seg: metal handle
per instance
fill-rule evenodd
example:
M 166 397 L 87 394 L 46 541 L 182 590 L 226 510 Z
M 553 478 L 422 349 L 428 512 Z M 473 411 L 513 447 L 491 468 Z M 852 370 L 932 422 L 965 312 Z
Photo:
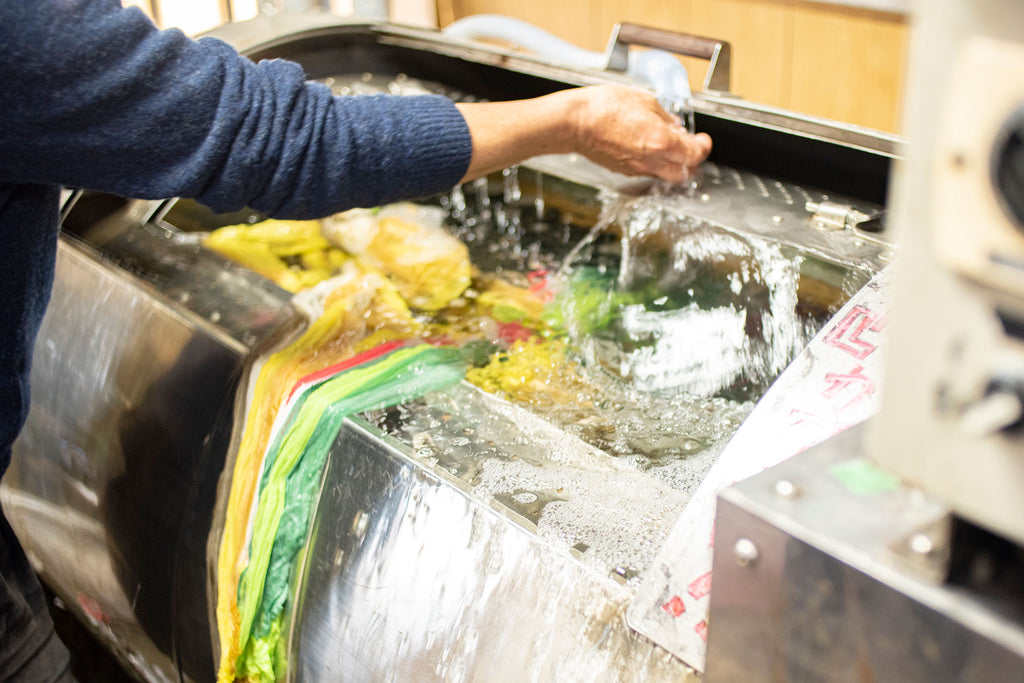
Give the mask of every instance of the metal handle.
M 630 45 L 634 45 L 664 50 L 680 55 L 706 59 L 710 61 L 703 85 L 705 92 L 729 93 L 730 83 L 731 45 L 726 41 L 629 23 L 621 23 L 614 26 L 607 49 L 607 70 L 624 71 L 628 68 L 628 50 Z

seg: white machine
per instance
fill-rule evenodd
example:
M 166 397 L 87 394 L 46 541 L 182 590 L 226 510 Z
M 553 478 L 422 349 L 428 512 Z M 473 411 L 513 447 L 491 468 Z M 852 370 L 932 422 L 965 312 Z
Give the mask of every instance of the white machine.
M 1024 197 L 1022 139 L 1024 124 L 1024 4 L 994 0 L 947 0 L 918 3 L 906 119 L 910 150 L 895 172 L 890 217 L 901 245 L 888 338 L 882 407 L 876 419 L 722 493 L 718 509 L 707 667 L 710 680 L 900 680 L 1011 680 L 1020 676 L 1024 645 L 1024 601 L 1021 590 L 1024 531 L 1024 448 L 1021 427 L 1024 416 Z

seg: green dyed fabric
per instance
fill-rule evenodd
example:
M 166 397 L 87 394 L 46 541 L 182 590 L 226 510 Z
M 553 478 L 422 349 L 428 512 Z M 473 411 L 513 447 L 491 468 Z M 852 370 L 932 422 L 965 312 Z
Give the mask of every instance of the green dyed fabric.
M 308 389 L 294 405 L 289 421 L 274 439 L 266 459 L 250 548 L 249 563 L 239 582 L 240 634 L 241 655 L 237 664 L 238 674 L 266 680 L 275 680 L 274 669 L 282 669 L 284 653 L 280 643 L 280 625 L 295 558 L 307 539 L 310 515 L 318 496 L 326 459 L 346 417 L 359 412 L 397 404 L 456 383 L 464 377 L 466 369 L 465 354 L 457 348 L 420 345 L 397 350 L 372 362 L 353 368 Z
M 544 323 L 554 330 L 562 331 L 571 330 L 576 334 L 586 335 L 605 329 L 620 316 L 622 307 L 644 301 L 642 292 L 618 291 L 616 276 L 585 265 L 576 270 L 558 293 L 556 301 L 546 306 L 542 318 Z

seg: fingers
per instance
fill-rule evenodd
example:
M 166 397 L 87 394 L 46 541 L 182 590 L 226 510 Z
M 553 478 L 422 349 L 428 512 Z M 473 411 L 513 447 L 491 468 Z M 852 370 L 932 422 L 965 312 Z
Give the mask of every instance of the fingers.
M 579 118 L 581 134 L 576 150 L 592 160 L 618 172 L 628 175 L 652 175 L 671 182 L 680 182 L 689 177 L 690 170 L 706 159 L 711 150 L 711 138 L 706 134 L 691 135 L 682 125 L 680 118 L 666 111 L 651 93 L 627 86 L 593 86 L 577 91 L 582 113 Z
M 698 163 L 708 157 L 712 148 L 712 138 L 706 133 L 698 133 L 693 137 L 693 141 L 697 149 Z
M 705 133 L 692 135 L 678 128 L 672 128 L 669 138 L 670 142 L 661 153 L 648 153 L 641 157 L 637 173 L 651 175 L 673 183 L 683 182 L 689 178 L 692 170 L 708 157 L 712 146 L 711 138 Z
M 704 133 L 692 135 L 683 127 L 681 119 L 665 110 L 649 93 L 638 94 L 636 102 L 649 118 L 637 122 L 636 129 L 645 132 L 639 138 L 640 147 L 637 158 L 640 173 L 652 175 L 671 182 L 682 182 L 690 176 L 690 171 L 706 159 L 710 153 L 712 145 L 711 137 Z M 622 117 L 622 121 L 628 121 L 628 117 Z
M 638 175 L 648 175 L 653 176 L 670 183 L 681 183 L 687 180 L 690 176 L 690 169 L 680 164 L 667 162 L 652 163 L 644 172 Z
M 647 104 L 656 115 L 664 122 L 675 125 L 683 125 L 680 117 L 667 111 L 662 107 L 652 95 Z

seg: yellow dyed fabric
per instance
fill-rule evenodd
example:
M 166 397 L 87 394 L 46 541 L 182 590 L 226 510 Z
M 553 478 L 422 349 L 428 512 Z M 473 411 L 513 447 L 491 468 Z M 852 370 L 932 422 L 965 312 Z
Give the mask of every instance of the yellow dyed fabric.
M 268 358 L 257 376 L 241 442 L 234 465 L 232 482 L 218 557 L 217 578 L 217 617 L 220 647 L 219 682 L 226 683 L 235 679 L 235 663 L 239 655 L 238 638 L 240 618 L 237 602 L 237 588 L 240 574 L 247 562 L 244 552 L 249 514 L 260 473 L 260 465 L 274 420 L 294 384 L 306 375 L 344 360 L 355 353 L 359 342 L 369 337 L 408 338 L 417 335 L 421 329 L 390 285 L 372 274 L 366 273 L 341 286 L 328 296 L 322 316 L 313 322 L 299 339 Z
M 543 325 L 543 316 L 546 304 L 542 297 L 536 292 L 524 287 L 519 287 L 504 280 L 492 279 L 486 286 L 480 294 L 477 300 L 479 305 L 490 309 L 491 315 L 494 319 L 505 323 L 516 322 L 533 327 L 537 327 Z
M 258 223 L 228 226 L 213 231 L 202 241 L 205 246 L 272 280 L 287 291 L 296 292 L 309 287 L 334 275 L 349 258 L 348 254 L 334 246 L 321 236 L 320 221 L 296 221 L 269 220 Z
M 466 380 L 484 390 L 514 402 L 540 407 L 579 405 L 584 405 L 591 402 L 592 387 L 584 381 L 580 366 L 566 355 L 566 342 L 561 339 L 542 340 L 535 337 L 524 341 L 516 341 L 508 350 L 493 354 L 487 366 L 469 369 Z
M 424 311 L 438 311 L 462 294 L 471 282 L 472 268 L 467 247 L 421 210 L 410 204 L 396 204 L 377 211 L 355 210 L 336 215 L 324 221 L 323 231 L 330 241 L 369 266 L 378 270 L 392 280 L 398 291 L 412 308 Z

